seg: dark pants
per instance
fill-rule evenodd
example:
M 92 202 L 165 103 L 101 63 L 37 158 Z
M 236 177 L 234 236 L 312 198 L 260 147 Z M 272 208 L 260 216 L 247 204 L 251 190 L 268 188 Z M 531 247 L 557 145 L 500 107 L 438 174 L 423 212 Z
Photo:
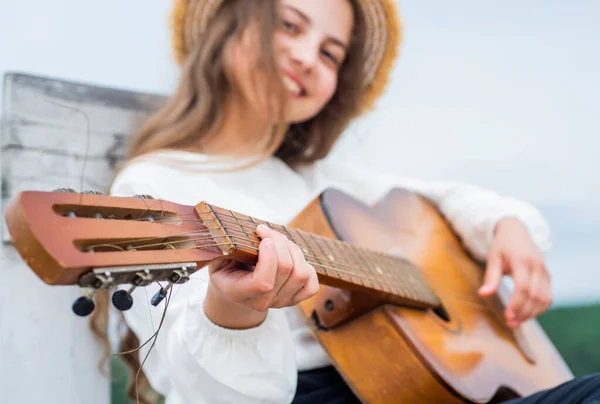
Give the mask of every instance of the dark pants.
M 299 373 L 298 386 L 293 404 L 359 404 L 360 402 L 353 394 L 341 377 L 333 367 L 328 367 Z M 539 392 L 533 395 L 504 402 L 507 404 L 600 404 L 600 373 L 577 378 L 551 389 Z

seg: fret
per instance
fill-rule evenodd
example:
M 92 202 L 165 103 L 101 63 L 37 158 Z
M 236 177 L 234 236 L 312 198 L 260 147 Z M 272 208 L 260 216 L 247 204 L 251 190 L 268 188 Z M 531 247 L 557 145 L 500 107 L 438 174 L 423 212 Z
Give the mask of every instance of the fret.
M 321 267 L 325 275 L 329 275 L 327 271 L 331 265 L 323 265 L 322 261 L 319 258 L 314 252 L 313 248 L 306 242 L 305 238 L 301 235 L 299 231 L 295 230 L 296 236 L 295 236 L 289 231 L 287 227 L 282 226 L 283 231 L 287 234 L 288 238 L 296 244 L 302 251 L 304 255 L 307 262 L 311 263 L 311 265 Z M 320 262 L 315 263 L 311 261 L 311 258 L 315 259 Z
M 352 246 L 354 250 L 357 254 L 363 261 L 371 274 L 377 279 L 381 288 L 385 291 L 391 291 L 385 287 L 386 283 L 390 284 L 384 278 L 384 274 L 382 270 L 375 264 L 374 265 L 375 260 L 371 251 L 366 250 Z M 379 268 L 379 271 L 375 270 Z
M 303 252 L 305 252 L 307 261 L 308 261 L 314 266 L 320 266 L 322 271 L 325 275 L 329 275 L 327 267 L 323 265 L 322 261 L 309 243 L 307 239 L 304 235 L 302 231 L 296 229 L 296 232 L 299 236 L 302 241 L 299 245 L 303 248 Z M 310 257 L 318 262 L 310 261 L 309 260 L 308 252 L 312 253 Z M 306 234 L 310 236 L 310 233 L 306 233 Z
M 271 223 L 272 222 L 266 221 L 265 220 L 265 224 L 270 228 L 279 232 L 282 232 L 277 228 L 279 227 L 283 227 L 283 226 Z
M 341 242 L 338 240 L 328 240 L 327 244 L 331 252 L 335 255 L 337 260 L 341 261 L 345 268 L 346 268 L 353 273 L 359 275 L 358 280 L 362 286 L 368 286 L 374 287 L 371 279 L 364 271 L 361 265 L 354 260 L 349 259 L 349 255 L 344 253 L 342 250 L 345 243 Z M 372 283 L 369 285 L 369 281 Z M 337 251 L 332 251 L 335 249 Z
M 298 242 L 293 234 L 286 226 L 282 226 L 283 230 L 290 241 L 294 242 L 296 244 L 300 247 L 299 243 Z
M 308 263 L 310 258 L 315 257 L 316 259 L 314 251 L 311 256 L 312 249 L 306 243 L 302 237 L 297 230 L 292 230 L 296 233 L 295 237 L 291 231 L 286 227 L 282 226 L 283 231 L 287 235 L 288 239 L 296 244 L 301 250 Z
M 392 271 L 381 261 L 380 256 L 377 252 L 370 252 L 370 256 L 371 256 L 373 260 L 371 266 L 372 264 L 373 271 L 377 273 L 384 283 L 388 285 L 396 284 L 396 281 L 391 274 Z
M 369 262 L 365 261 L 361 254 L 360 255 L 359 250 L 355 245 L 345 243 L 340 245 L 344 247 L 345 252 L 349 252 L 356 260 L 360 261 L 360 265 L 362 266 L 364 273 L 366 270 L 367 278 L 370 282 L 372 287 L 383 288 L 383 286 L 380 281 L 380 277 L 374 273 Z M 374 283 L 377 282 L 377 285 Z
M 223 227 L 234 243 L 236 248 L 239 247 L 244 247 L 247 249 L 258 249 L 258 242 L 252 239 L 250 234 L 246 231 L 241 223 L 236 216 L 233 216 L 228 212 L 225 219 L 221 213 L 219 218 Z
M 380 253 L 378 256 L 378 262 L 381 270 L 385 272 L 385 276 L 389 279 L 394 281 L 394 282 L 400 289 L 401 287 L 404 294 L 408 293 L 409 291 L 402 288 L 403 283 L 402 274 L 397 270 L 397 266 L 393 259 L 387 255 Z
M 331 254 L 326 253 L 322 246 L 322 242 L 319 241 L 320 237 L 318 238 L 314 234 L 308 233 L 308 237 L 317 247 L 321 252 L 324 259 L 327 263 L 330 268 L 334 271 L 338 278 L 343 280 L 347 280 L 353 283 L 357 283 L 352 277 L 352 276 L 344 271 L 339 271 L 337 266 L 336 257 L 330 253 Z
M 208 213 L 215 219 L 208 219 L 208 221 L 214 222 L 218 223 L 211 233 L 216 233 L 225 238 L 232 248 L 237 248 L 236 244 L 232 237 L 229 233 L 227 228 L 222 221 L 217 211 L 218 208 L 216 208 L 211 205 L 207 204 L 206 206 L 208 210 Z
M 229 210 L 229 211 L 231 215 L 235 220 L 235 224 L 240 228 L 241 232 L 249 242 L 252 247 L 254 246 L 253 240 L 250 237 L 250 236 L 245 230 L 243 226 L 238 218 L 232 210 Z M 258 247 L 259 246 L 255 247 L 258 248 Z
M 407 281 L 406 265 L 402 260 L 397 257 L 389 256 L 385 256 L 384 259 L 391 263 L 387 265 L 392 265 L 394 269 L 392 272 L 395 278 L 397 278 L 401 286 L 404 293 L 411 297 L 414 297 L 415 293 L 413 289 L 410 286 Z
M 401 272 L 397 262 L 395 258 L 383 253 L 377 253 L 373 255 L 375 255 L 376 265 L 378 265 L 377 269 L 384 272 L 386 277 L 394 282 L 396 286 L 398 292 L 407 297 L 412 297 L 413 293 L 405 286 L 404 274 Z
M 397 278 L 400 285 L 405 295 L 411 298 L 416 299 L 421 294 L 413 288 L 409 280 L 411 276 L 411 272 L 414 270 L 409 262 L 404 259 L 388 255 L 382 255 L 382 259 L 390 263 L 386 265 L 393 267 L 393 275 Z
M 404 284 L 403 274 L 399 270 L 398 266 L 393 257 L 386 254 L 380 253 L 374 253 L 375 264 L 377 265 L 376 269 L 379 272 L 383 272 L 385 277 L 390 280 L 392 280 L 397 287 L 398 291 L 403 295 L 408 297 L 412 297 L 411 291 L 406 288 Z
M 208 205 L 210 211 L 217 222 L 221 231 L 225 236 L 234 249 L 241 249 L 256 254 L 258 249 L 259 240 L 254 232 L 249 233 L 243 225 L 242 221 L 247 221 L 246 216 L 232 211 Z
M 307 261 L 311 257 L 315 255 L 298 230 L 288 231 L 286 227 L 286 231 L 292 241 L 301 249 L 303 254 Z
M 242 220 L 250 221 L 248 222 L 252 223 L 252 230 L 251 237 L 255 237 L 254 238 L 258 249 L 260 244 L 260 239 L 256 233 L 255 230 L 259 223 L 257 223 L 253 217 L 244 215 L 246 218 Z
M 298 235 L 294 236 L 292 232 L 286 227 L 282 226 L 283 231 L 290 241 L 294 242 L 300 248 L 304 255 L 306 260 L 308 260 L 308 256 L 310 252 L 307 248 L 307 246 L 302 246 L 302 244 L 303 240 L 297 240 L 299 239 Z
M 418 268 L 414 264 L 407 260 L 403 258 L 397 257 L 396 259 L 398 262 L 398 266 L 403 268 L 404 280 L 405 285 L 407 289 L 411 291 L 415 296 L 426 296 L 430 294 L 430 291 L 426 284 L 420 280 L 421 276 Z

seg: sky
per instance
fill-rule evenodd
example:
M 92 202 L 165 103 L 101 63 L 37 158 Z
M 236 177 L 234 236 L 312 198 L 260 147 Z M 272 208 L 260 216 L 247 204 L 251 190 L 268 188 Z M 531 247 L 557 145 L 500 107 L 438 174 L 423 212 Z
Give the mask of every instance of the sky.
M 402 0 L 399 7 L 405 33 L 398 62 L 387 91 L 375 111 L 352 125 L 336 151 L 338 157 L 394 173 L 422 178 L 466 181 L 535 203 L 546 216 L 554 232 L 554 247 L 548 257 L 557 304 L 600 300 L 600 228 L 600 182 L 595 176 L 599 171 L 600 95 L 600 2 L 594 0 L 560 1 L 556 0 L 506 1 L 500 2 L 429 0 Z M 169 51 L 168 12 L 172 0 L 82 2 L 74 0 L 34 0 L 27 2 L 3 2 L 0 6 L 0 72 L 20 71 L 89 83 L 150 92 L 170 93 L 178 74 Z

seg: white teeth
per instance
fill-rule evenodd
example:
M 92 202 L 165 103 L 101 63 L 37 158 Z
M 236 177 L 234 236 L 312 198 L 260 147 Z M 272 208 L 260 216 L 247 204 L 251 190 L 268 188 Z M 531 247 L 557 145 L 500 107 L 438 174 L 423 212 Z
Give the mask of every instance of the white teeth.
M 283 77 L 283 82 L 286 88 L 290 91 L 297 95 L 300 95 L 301 91 L 302 91 L 300 86 L 299 86 L 297 82 L 286 76 Z

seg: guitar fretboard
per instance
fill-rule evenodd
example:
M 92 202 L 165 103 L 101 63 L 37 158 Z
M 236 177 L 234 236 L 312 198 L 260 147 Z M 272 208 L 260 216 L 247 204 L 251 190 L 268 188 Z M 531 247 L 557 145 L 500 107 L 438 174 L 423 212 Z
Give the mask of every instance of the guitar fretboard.
M 398 298 L 399 302 L 420 307 L 437 307 L 440 301 L 423 279 L 417 267 L 407 260 L 376 251 L 362 248 L 342 241 L 329 239 L 321 236 L 269 222 L 206 204 L 200 218 L 207 225 L 214 237 L 228 241 L 219 243 L 224 252 L 234 249 L 257 255 L 260 239 L 254 231 L 259 224 L 264 224 L 285 235 L 301 248 L 308 263 L 314 266 L 321 280 L 331 279 L 346 284 L 381 292 Z

